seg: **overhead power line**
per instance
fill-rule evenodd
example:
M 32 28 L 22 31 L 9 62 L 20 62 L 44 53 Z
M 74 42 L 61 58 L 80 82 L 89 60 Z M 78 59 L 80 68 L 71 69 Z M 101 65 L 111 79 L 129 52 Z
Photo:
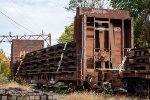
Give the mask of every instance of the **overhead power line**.
M 1 11 L 0 12 L 1 14 L 16 24 L 21 27 L 30 32 L 34 34 L 37 34 L 35 33 L 29 29 L 17 22 L 5 14 Z

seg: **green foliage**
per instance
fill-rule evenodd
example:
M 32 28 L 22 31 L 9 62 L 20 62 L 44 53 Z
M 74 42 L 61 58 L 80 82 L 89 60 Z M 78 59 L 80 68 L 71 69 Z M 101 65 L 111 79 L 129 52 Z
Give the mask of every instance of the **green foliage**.
M 71 92 L 67 89 L 64 89 L 58 88 L 53 92 L 60 94 L 67 94 Z
M 135 31 L 134 30 L 135 42 L 135 46 L 138 47 L 144 47 L 148 45 L 150 46 L 150 24 L 148 16 L 150 13 L 150 0 L 111 0 L 112 7 L 116 9 L 121 9 L 128 10 L 133 18 L 134 18 L 134 23 L 135 21 L 134 25 Z
M 66 10 L 71 11 L 75 11 L 77 7 L 84 7 L 97 8 L 102 8 L 107 5 L 109 4 L 107 3 L 111 0 L 70 0 L 69 5 L 66 7 L 65 8 Z
M 8 81 L 8 79 L 2 72 L 0 75 L 0 82 L 4 82 Z
M 9 58 L 7 58 L 5 54 L 2 50 L 1 48 L 0 53 L 0 81 L 5 81 L 3 80 L 7 81 L 9 79 L 10 73 L 10 62 Z
M 73 23 L 69 24 L 71 25 L 65 27 L 64 33 L 59 37 L 58 42 L 59 43 L 65 43 L 70 41 L 73 40 L 73 35 L 74 31 L 73 33 L 74 27 Z
M 114 92 L 112 88 L 111 83 L 108 82 L 104 82 L 103 86 L 104 92 L 106 95 L 113 95 Z

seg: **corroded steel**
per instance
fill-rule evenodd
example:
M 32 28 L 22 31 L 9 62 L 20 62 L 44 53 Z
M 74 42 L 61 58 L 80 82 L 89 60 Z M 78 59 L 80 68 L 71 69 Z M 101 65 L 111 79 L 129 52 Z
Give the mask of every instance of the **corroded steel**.
M 26 53 L 40 49 L 44 48 L 44 40 L 20 40 L 16 39 L 12 40 L 11 50 L 12 48 L 11 53 L 11 73 L 12 79 L 13 77 L 16 72 L 19 65 L 18 66 L 18 61 L 19 63 L 22 58 L 23 60 L 23 58 L 26 54 Z
M 66 44 L 59 44 L 49 47 L 42 49 L 37 50 L 26 54 L 24 58 L 19 71 L 17 75 L 17 78 L 21 77 L 22 78 L 26 80 L 30 83 L 34 83 L 47 84 L 51 84 L 48 82 L 52 81 L 67 80 L 76 80 L 76 59 L 76 51 L 75 46 L 76 46 L 75 42 L 70 42 Z M 65 50 L 64 47 L 64 45 L 65 46 Z M 63 52 L 63 57 L 62 55 Z M 61 59 L 61 63 L 60 61 Z
M 14 39 L 16 40 L 12 40 L 12 60 L 10 61 L 15 62 L 18 60 L 19 60 L 22 55 L 25 56 L 26 53 L 40 49 L 44 48 L 44 40 L 20 40 Z
M 76 41 L 77 49 L 77 54 L 82 56 L 81 57 L 81 73 L 79 73 L 81 78 L 78 78 L 82 80 L 80 81 L 86 81 L 86 78 L 91 79 L 91 83 L 89 80 L 89 84 L 91 84 L 91 86 L 98 86 L 98 81 L 101 82 L 108 80 L 106 81 L 113 81 L 113 79 L 104 77 L 108 76 L 111 71 L 106 73 L 102 70 L 99 70 L 99 72 L 95 71 L 98 69 L 117 69 L 119 70 L 119 66 L 123 59 L 125 51 L 126 53 L 126 48 L 133 48 L 133 37 L 132 32 L 133 28 L 132 23 L 132 19 L 129 15 L 129 12 L 124 10 L 111 10 L 105 9 L 85 8 L 77 8 L 77 13 L 75 19 L 75 29 L 74 40 Z M 117 72 L 110 75 L 116 74 L 120 71 L 115 71 Z M 98 77 L 101 72 L 102 76 Z
M 81 7 L 77 8 L 77 15 L 85 15 L 93 17 L 103 18 L 118 19 L 130 19 L 130 16 L 128 11 L 124 10 L 118 10 L 104 9 L 90 8 Z
M 150 72 L 150 66 L 149 68 L 150 64 L 150 47 L 145 47 L 147 48 L 141 48 L 131 49 L 131 51 L 129 51 L 126 53 L 127 57 L 127 60 L 125 64 L 125 70 L 121 73 L 121 77 L 126 78 L 134 78 L 136 77 L 145 79 L 150 80 L 150 75 L 149 70 Z
M 116 82 L 111 85 L 117 88 L 122 87 L 123 83 L 119 77 L 119 67 L 125 55 L 127 48 L 133 48 L 133 32 L 132 19 L 129 15 L 129 11 L 119 10 L 110 10 L 100 9 L 82 8 L 78 8 L 74 23 L 74 41 L 76 42 L 71 42 L 67 43 L 66 49 L 64 50 L 66 44 L 59 44 L 46 48 L 34 51 L 26 54 L 22 64 L 21 65 L 20 70 L 16 78 L 21 78 L 26 79 L 29 83 L 48 84 L 54 83 L 57 81 L 62 81 L 67 83 L 68 85 L 71 84 L 79 86 L 84 86 L 89 85 L 93 88 L 102 88 L 104 82 Z
M 150 47 L 145 47 L 147 48 L 137 48 L 131 49 L 131 50 L 126 52 L 126 55 L 127 59 L 124 66 L 124 71 L 123 69 L 120 73 L 120 77 L 122 78 L 125 85 L 123 86 L 127 86 L 124 88 L 127 88 L 128 92 L 129 92 L 133 91 L 132 92 L 148 94 L 149 95 L 150 78 Z

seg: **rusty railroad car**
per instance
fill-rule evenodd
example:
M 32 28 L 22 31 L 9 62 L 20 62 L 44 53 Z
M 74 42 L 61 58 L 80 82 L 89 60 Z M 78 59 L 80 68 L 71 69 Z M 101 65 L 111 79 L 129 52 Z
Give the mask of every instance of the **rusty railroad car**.
M 128 91 L 128 92 L 137 93 L 148 93 L 149 95 L 150 83 L 150 47 L 147 47 L 143 48 L 136 48 L 129 50 L 131 51 L 126 52 L 126 55 L 127 59 L 124 66 L 124 71 L 123 69 L 120 73 L 120 76 L 124 83 L 123 83 L 125 87 Z
M 76 41 L 77 53 L 81 58 L 80 68 L 80 72 L 78 75 L 78 79 L 81 80 L 80 83 L 82 86 L 84 82 L 88 82 L 92 88 L 100 88 L 104 82 L 108 81 L 112 83 L 112 86 L 118 88 L 122 86 L 122 83 L 120 78 L 118 77 L 119 73 L 119 66 L 122 62 L 124 56 L 128 48 L 133 48 L 133 30 L 132 19 L 129 15 L 129 11 L 119 10 L 109 10 L 103 9 L 83 8 L 79 8 L 78 7 L 77 12 L 75 19 L 75 24 L 74 31 L 75 29 L 74 40 Z
M 22 62 L 18 67 L 18 73 L 16 74 L 16 78 L 21 79 L 25 79 L 30 83 L 34 83 L 40 85 L 44 84 L 48 86 L 53 85 L 58 82 L 64 82 L 68 87 L 72 88 L 83 87 L 95 89 L 102 89 L 105 82 L 111 83 L 111 87 L 115 89 L 123 88 L 127 88 L 129 92 L 134 89 L 133 85 L 137 82 L 132 80 L 139 79 L 150 79 L 149 70 L 149 56 L 148 57 L 145 55 L 149 55 L 149 50 L 148 48 L 144 49 L 134 49 L 133 21 L 133 20 L 130 16 L 128 11 L 122 10 L 114 10 L 102 9 L 88 8 L 80 7 L 82 8 L 77 8 L 77 10 L 74 22 L 74 37 L 73 41 L 63 44 L 59 44 L 46 48 L 31 52 L 26 54 Z M 148 87 L 143 86 L 143 90 Z M 142 88 L 141 85 L 136 88 Z M 143 66 L 140 62 L 144 62 Z M 138 54 L 142 57 L 137 56 Z M 145 71 L 144 73 L 140 71 Z

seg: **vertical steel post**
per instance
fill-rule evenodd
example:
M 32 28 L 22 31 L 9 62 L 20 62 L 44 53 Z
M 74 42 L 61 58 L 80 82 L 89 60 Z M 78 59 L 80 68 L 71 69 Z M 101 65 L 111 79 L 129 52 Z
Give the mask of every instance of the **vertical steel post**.
M 110 39 L 110 20 L 109 18 L 109 22 L 108 25 L 109 23 L 108 27 L 109 27 L 108 33 L 108 37 L 109 43 L 108 41 L 109 45 L 109 47 L 108 45 L 109 49 L 109 69 L 111 65 L 111 53 L 110 49 L 111 51 Z
M 96 50 L 95 45 L 95 16 L 94 18 L 94 34 L 93 47 L 93 52 L 94 50 L 93 54 L 94 64 L 94 73 L 96 68 L 95 61 L 95 55 L 96 57 L 95 52 L 95 48 Z
M 51 33 L 48 34 L 49 46 L 51 46 Z
M 134 48 L 134 19 L 132 17 L 131 22 L 131 48 Z
M 124 53 L 124 48 L 125 50 L 124 43 L 124 19 L 122 19 L 122 39 L 121 37 L 122 45 L 122 52 L 121 50 L 122 54 L 121 52 L 122 56 L 121 54 L 122 57 L 121 57 L 123 61 Z
M 87 66 L 86 53 L 86 22 L 87 16 L 85 15 L 84 15 L 83 19 L 84 17 L 83 22 L 83 46 L 84 44 L 83 49 L 84 60 L 82 61 L 84 61 L 83 66 L 83 80 L 85 81 L 86 70 Z

